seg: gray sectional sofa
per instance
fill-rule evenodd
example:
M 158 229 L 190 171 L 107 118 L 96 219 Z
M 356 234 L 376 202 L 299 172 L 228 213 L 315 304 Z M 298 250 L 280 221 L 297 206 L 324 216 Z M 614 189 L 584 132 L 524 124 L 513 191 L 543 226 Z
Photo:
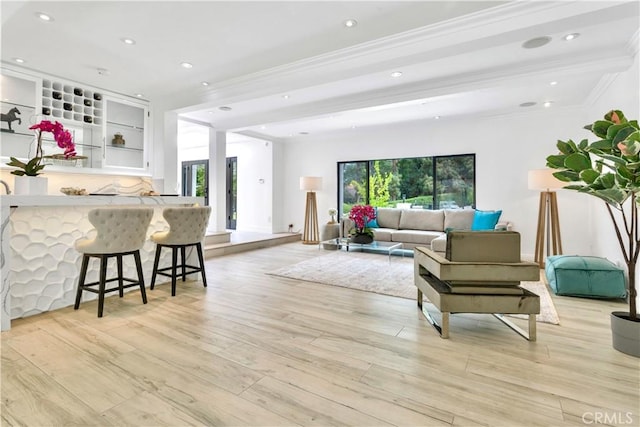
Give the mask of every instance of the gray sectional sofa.
M 471 230 L 475 213 L 475 209 L 452 209 L 434 210 L 412 209 L 378 208 L 376 220 L 379 228 L 372 228 L 375 240 L 379 241 L 402 242 L 405 249 L 411 249 L 418 246 L 425 246 L 438 253 L 444 253 L 446 249 L 446 230 Z M 347 236 L 353 228 L 353 222 L 346 217 L 342 219 L 341 236 Z M 495 229 L 511 230 L 511 224 L 505 221 L 499 221 Z

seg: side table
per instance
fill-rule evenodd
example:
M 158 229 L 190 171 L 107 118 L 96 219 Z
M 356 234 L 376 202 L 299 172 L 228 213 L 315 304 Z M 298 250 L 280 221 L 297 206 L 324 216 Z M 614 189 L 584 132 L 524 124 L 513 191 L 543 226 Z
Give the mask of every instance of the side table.
M 329 223 L 322 225 L 321 229 L 320 240 L 323 241 L 334 239 L 340 237 L 340 223 L 336 222 L 334 223 Z M 323 244 L 323 248 L 326 250 L 337 250 L 339 245 L 330 244 Z

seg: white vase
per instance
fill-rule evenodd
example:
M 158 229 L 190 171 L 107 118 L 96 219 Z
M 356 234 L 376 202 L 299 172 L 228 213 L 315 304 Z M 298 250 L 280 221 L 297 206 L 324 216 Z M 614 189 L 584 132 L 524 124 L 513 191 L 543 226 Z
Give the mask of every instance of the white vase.
M 48 195 L 48 180 L 46 177 L 34 176 L 28 176 L 15 176 L 14 183 L 14 194 L 19 195 Z

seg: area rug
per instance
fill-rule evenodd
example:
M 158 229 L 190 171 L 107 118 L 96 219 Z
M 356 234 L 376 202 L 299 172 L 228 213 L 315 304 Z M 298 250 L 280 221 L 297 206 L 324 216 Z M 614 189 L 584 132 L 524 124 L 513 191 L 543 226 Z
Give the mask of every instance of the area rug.
M 312 282 L 399 297 L 410 299 L 416 299 L 416 288 L 414 284 L 413 265 L 413 258 L 394 256 L 390 258 L 384 255 L 355 252 L 334 251 L 328 254 L 319 256 L 273 271 L 267 274 Z M 540 296 L 541 313 L 537 317 L 537 321 L 546 323 L 559 324 L 559 318 L 546 285 L 541 282 L 521 282 L 523 287 Z

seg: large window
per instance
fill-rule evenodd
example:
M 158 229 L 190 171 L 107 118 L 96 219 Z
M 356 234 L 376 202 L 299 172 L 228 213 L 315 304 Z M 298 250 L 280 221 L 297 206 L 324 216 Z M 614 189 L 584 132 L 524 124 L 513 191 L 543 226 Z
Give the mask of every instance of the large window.
M 338 162 L 338 173 L 340 185 L 338 197 L 339 210 L 344 213 L 348 213 L 354 204 L 368 204 L 378 207 L 397 207 L 419 209 L 437 209 L 475 206 L 475 154 L 460 155 L 347 162 Z

